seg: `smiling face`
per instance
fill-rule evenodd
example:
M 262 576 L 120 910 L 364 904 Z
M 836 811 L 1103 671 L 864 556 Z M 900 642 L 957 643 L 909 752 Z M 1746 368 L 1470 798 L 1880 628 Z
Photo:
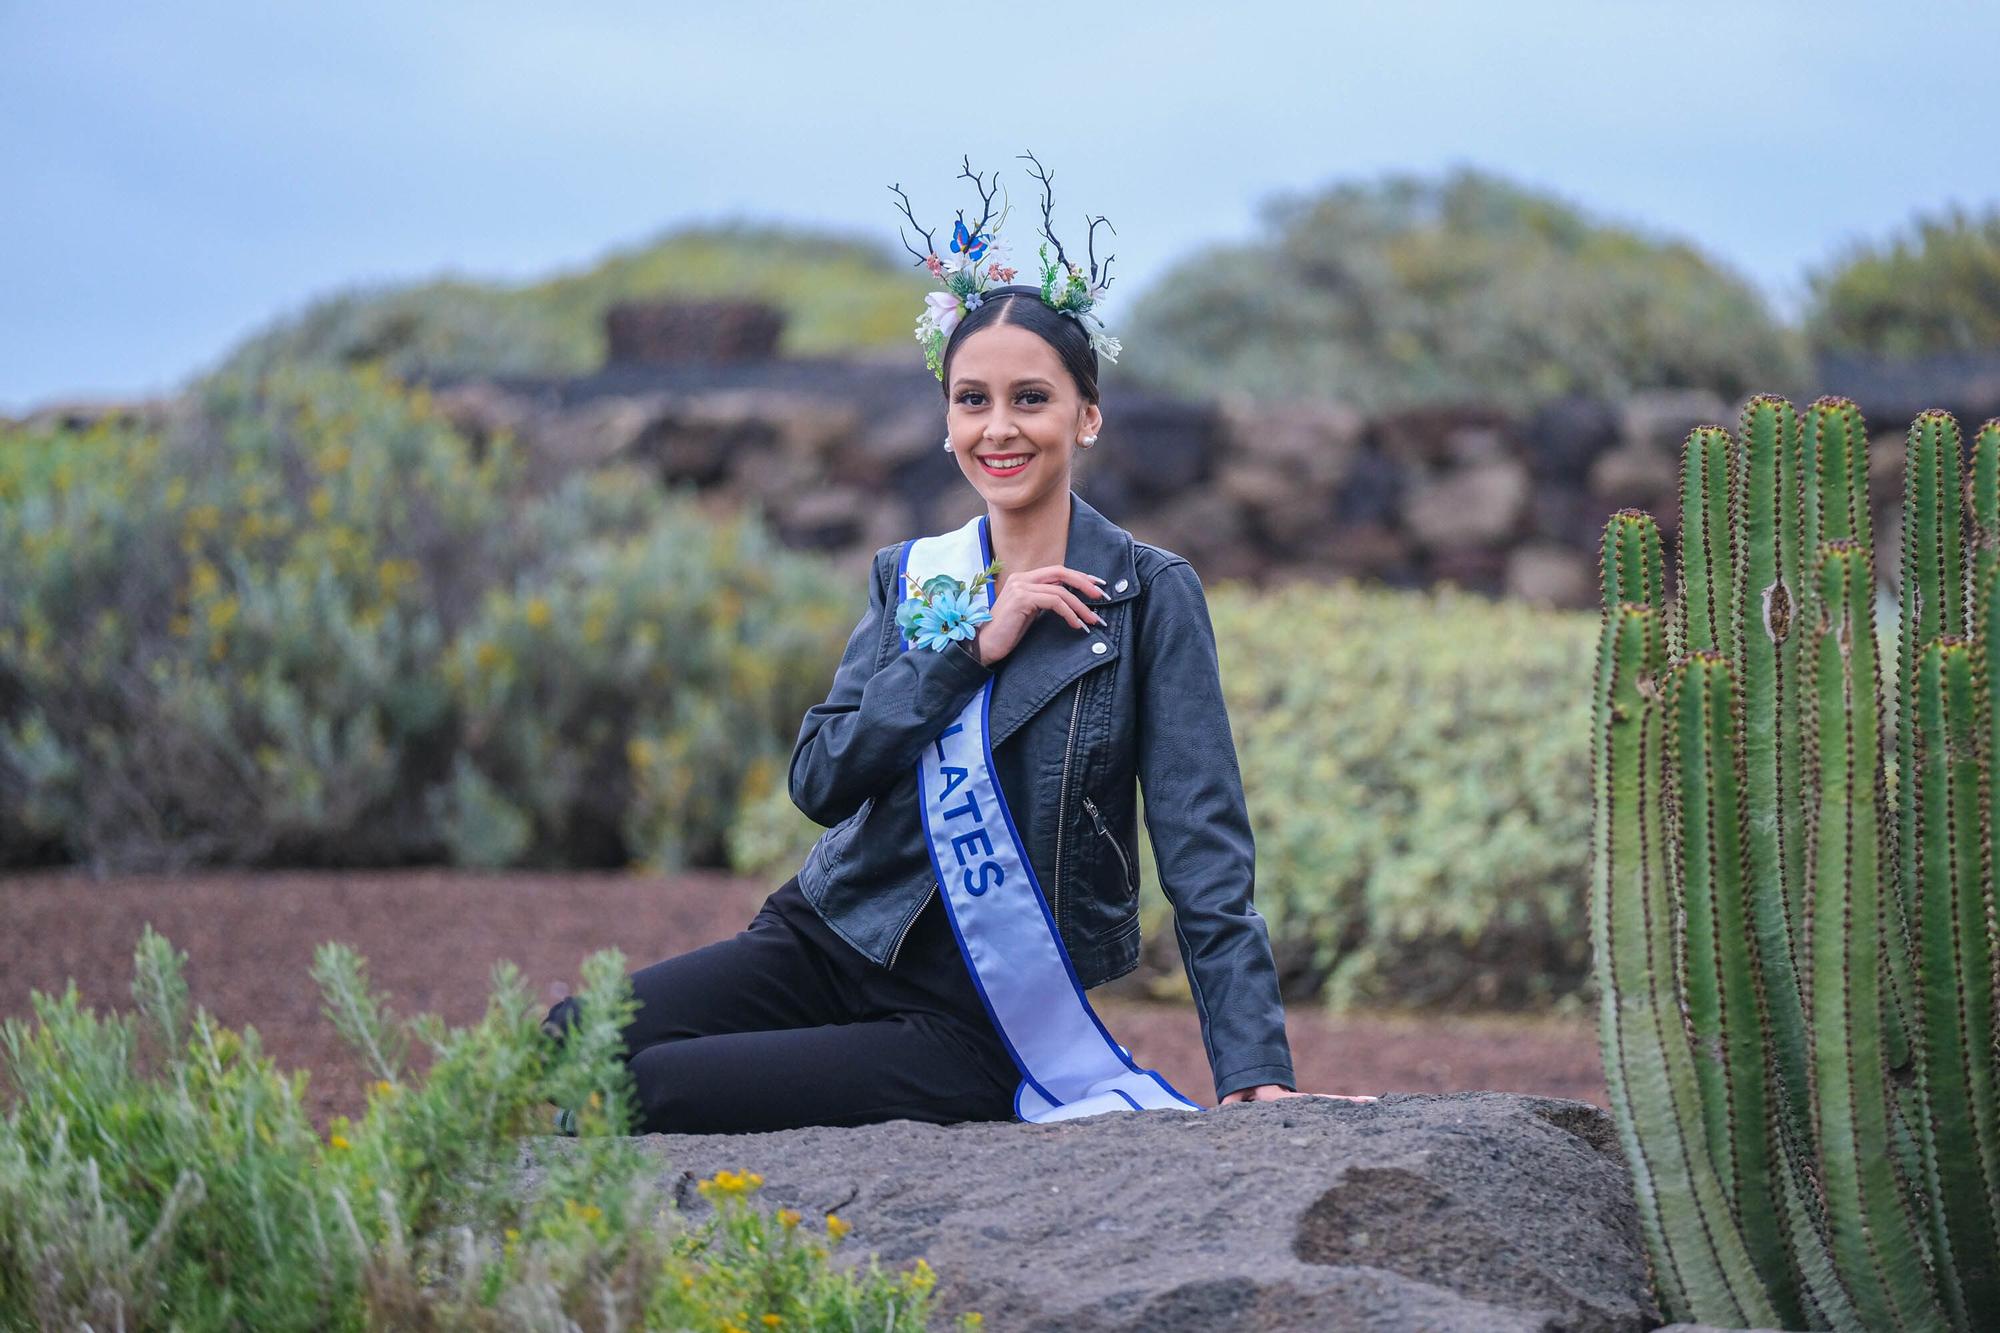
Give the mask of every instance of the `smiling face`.
M 1004 322 L 982 327 L 953 349 L 946 424 L 959 467 L 991 508 L 1027 508 L 1069 489 L 1074 452 L 1080 436 L 1097 434 L 1102 420 L 1098 406 L 1085 400 L 1053 348 L 1038 333 Z

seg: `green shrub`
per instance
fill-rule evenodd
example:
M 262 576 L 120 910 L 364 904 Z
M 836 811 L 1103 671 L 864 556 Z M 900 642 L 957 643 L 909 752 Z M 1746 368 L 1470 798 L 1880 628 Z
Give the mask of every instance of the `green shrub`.
M 1162 390 L 1334 398 L 1369 411 L 1468 401 L 1522 409 L 1568 393 L 1613 398 L 1647 387 L 1707 387 L 1729 396 L 1800 377 L 1805 366 L 1797 339 L 1774 320 L 1753 286 L 1688 245 L 1593 221 L 1565 202 L 1480 172 L 1462 170 L 1434 181 L 1399 175 L 1271 201 L 1264 209 L 1266 237 L 1245 245 L 1211 247 L 1181 263 L 1139 297 L 1126 338 L 1131 371 Z
M 1807 333 L 1818 350 L 1867 354 L 1907 360 L 1927 354 L 2000 350 L 2000 207 L 1974 216 L 1955 206 L 1940 215 L 1918 215 L 1910 229 L 1881 244 L 1858 244 L 1839 260 L 1809 276 L 1812 295 L 1806 318 Z
M 736 807 L 777 785 L 801 715 L 820 696 L 849 624 L 844 585 L 818 560 L 782 550 L 753 516 L 715 518 L 639 473 L 617 468 L 572 475 L 546 494 L 527 487 L 520 448 L 503 434 L 477 456 L 427 404 L 374 370 L 346 373 L 286 368 L 260 380 L 218 379 L 177 428 L 161 436 L 128 429 L 0 434 L 0 824 L 104 869 L 171 869 L 218 863 L 378 865 L 444 859 L 463 864 L 719 864 Z
M 263 373 L 291 363 L 334 367 L 376 362 L 405 380 L 436 374 L 581 374 L 596 370 L 606 358 L 603 312 L 616 301 L 647 298 L 762 299 L 780 307 L 787 317 L 778 348 L 783 355 L 819 356 L 865 347 L 906 346 L 930 281 L 894 247 L 784 226 L 726 224 L 680 228 L 571 272 L 520 285 L 450 278 L 415 284 L 370 286 L 330 294 L 254 333 L 221 361 L 220 373 Z
M 623 1134 L 633 1106 L 630 1070 L 615 1054 L 620 1029 L 635 1007 L 622 957 L 604 950 L 583 964 L 583 1018 L 560 1049 L 539 1033 L 541 1010 L 510 963 L 496 965 L 488 1011 L 471 1029 L 448 1029 L 430 1014 L 396 1022 L 367 984 L 364 963 L 343 945 L 322 945 L 313 970 L 328 1015 L 377 1074 L 363 1117 L 336 1117 L 324 1142 L 302 1109 L 305 1074 L 282 1075 L 260 1051 L 255 1029 L 220 1029 L 203 1009 L 190 1014 L 180 954 L 148 927 L 135 952 L 134 1011 L 101 1015 L 80 1006 L 73 982 L 62 996 L 33 995 L 34 1023 L 0 1023 L 8 1102 L 0 1128 L 0 1329 L 87 1327 L 150 1330 L 566 1329 L 597 1324 L 606 1308 L 642 1313 L 646 1330 L 877 1329 L 925 1327 L 935 1275 L 920 1258 L 907 1273 L 832 1269 L 829 1260 L 846 1224 L 829 1214 L 823 1239 L 791 1209 L 770 1215 L 749 1205 L 760 1178 L 727 1170 L 699 1184 L 715 1211 L 696 1224 L 650 1187 L 660 1167 Z M 520 1170 L 521 1136 L 544 1123 L 550 1101 L 579 1107 L 579 1138 L 556 1145 L 537 1181 Z M 404 1060 L 412 1040 L 433 1052 L 426 1074 L 413 1076 Z
M 1488 599 L 1447 586 L 1425 593 L 1363 588 L 1343 580 L 1329 587 L 1297 582 L 1261 595 L 1220 587 L 1211 599 L 1225 686 L 1258 848 L 1257 901 L 1275 936 L 1309 944 L 1331 1009 L 1366 1003 L 1574 1004 L 1589 961 L 1584 907 L 1589 839 L 1587 689 L 1595 618 Z

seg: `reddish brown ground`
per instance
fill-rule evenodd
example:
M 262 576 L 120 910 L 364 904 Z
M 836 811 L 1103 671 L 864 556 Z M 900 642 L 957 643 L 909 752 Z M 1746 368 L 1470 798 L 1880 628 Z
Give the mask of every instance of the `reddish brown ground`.
M 309 1068 L 308 1102 L 322 1130 L 330 1114 L 360 1112 L 365 1074 L 321 1013 L 319 991 L 309 974 L 314 948 L 324 940 L 344 940 L 367 959 L 371 982 L 398 1014 L 433 1011 L 454 1025 L 472 1022 L 484 1009 L 490 966 L 502 958 L 514 961 L 536 993 L 554 1001 L 572 983 L 584 955 L 615 945 L 633 968 L 728 936 L 746 925 L 774 884 L 704 873 L 658 876 L 502 874 L 412 871 L 205 874 L 197 877 L 91 880 L 67 874 L 22 875 L 0 884 L 0 1016 L 27 1015 L 31 990 L 57 991 L 72 977 L 86 1005 L 129 1008 L 133 946 L 147 921 L 190 957 L 186 972 L 192 999 L 229 1026 L 253 1025 L 282 1069 Z M 1329 1092 L 1500 1090 L 1543 1093 L 1607 1104 L 1594 1030 L 1590 1024 L 1503 1016 L 1328 1017 L 1305 1003 L 1288 1008 L 1288 1033 L 1302 1090 Z M 1121 1042 L 1180 1089 L 1207 1105 L 1213 1087 L 1192 1008 L 1118 996 L 1115 985 L 1092 992 L 1092 1004 Z

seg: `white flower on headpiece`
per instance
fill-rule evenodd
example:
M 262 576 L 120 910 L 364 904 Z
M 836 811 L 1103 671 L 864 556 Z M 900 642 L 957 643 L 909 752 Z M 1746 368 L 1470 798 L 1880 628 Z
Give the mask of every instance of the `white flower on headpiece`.
M 940 262 L 941 266 L 946 273 L 956 273 L 966 266 L 966 261 L 963 255 L 954 254 L 941 257 Z
M 948 338 L 964 314 L 959 295 L 952 292 L 932 292 L 926 295 L 926 310 L 919 323 L 920 332 L 928 325 Z

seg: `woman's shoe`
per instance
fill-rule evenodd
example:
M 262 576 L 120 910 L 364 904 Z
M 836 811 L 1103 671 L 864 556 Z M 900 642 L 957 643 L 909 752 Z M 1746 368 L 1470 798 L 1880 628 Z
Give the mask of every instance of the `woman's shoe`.
M 540 1030 L 560 1048 L 565 1044 L 570 1029 L 576 1025 L 579 1017 L 579 1006 L 574 996 L 565 998 L 552 1007 L 540 1026 Z

